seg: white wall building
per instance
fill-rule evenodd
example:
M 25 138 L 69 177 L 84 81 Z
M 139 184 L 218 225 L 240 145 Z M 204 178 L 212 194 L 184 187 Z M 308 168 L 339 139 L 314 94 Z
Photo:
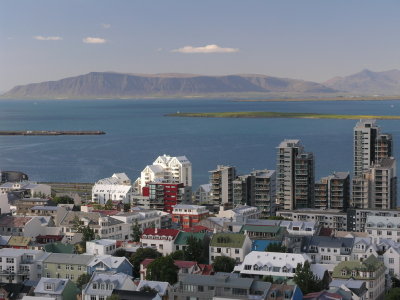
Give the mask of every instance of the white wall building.
M 35 182 L 26 181 L 23 181 L 19 182 L 7 182 L 1 185 L 0 186 L 0 194 L 5 194 L 12 191 L 22 190 L 26 190 L 30 195 L 31 197 L 35 197 L 39 195 L 44 195 L 42 196 L 50 197 L 51 195 L 51 186 L 44 184 L 38 184 Z
M 179 230 L 171 229 L 146 228 L 143 232 L 140 241 L 143 247 L 152 247 L 165 256 L 171 254 L 174 250 L 174 242 L 179 233 Z
M 162 212 L 155 210 L 139 210 L 131 212 L 122 212 L 112 217 L 123 222 L 130 225 L 130 226 L 134 225 L 137 221 L 142 231 L 147 228 L 161 228 L 161 224 Z
M 223 206 L 220 206 L 220 208 L 219 212 L 217 216 L 221 218 L 231 219 L 234 222 L 245 222 L 250 219 L 258 219 L 261 215 L 261 211 L 259 208 L 245 205 L 238 205 L 238 206 L 232 209 L 226 210 L 225 211 Z
M 152 165 L 146 166 L 141 173 L 141 176 L 137 180 L 135 184 L 138 188 L 140 193 L 142 192 L 142 188 L 146 186 L 147 183 L 156 181 L 160 180 L 166 183 L 182 183 L 186 186 L 192 186 L 192 165 L 186 156 L 181 156 L 173 157 L 165 154 L 160 156 L 154 161 Z
M 87 241 L 86 244 L 86 254 L 99 255 L 108 255 L 106 254 L 112 255 L 116 250 L 116 240 L 105 239 L 101 239 L 99 240 Z
M 268 275 L 273 276 L 278 276 L 291 278 L 294 276 L 296 267 L 298 263 L 304 264 L 305 261 L 311 261 L 309 257 L 305 254 L 283 253 L 271 252 L 251 251 L 245 258 L 242 264 L 239 265 L 234 268 L 234 272 L 238 272 L 242 275 L 251 276 L 257 278 L 261 278 Z
M 97 203 L 103 205 L 109 200 L 116 201 L 120 201 L 124 203 L 130 203 L 133 195 L 133 188 L 130 180 L 125 173 L 114 173 L 111 177 L 102 179 L 96 182 L 92 189 L 92 201 Z
M 366 227 L 366 232 L 373 238 L 374 242 L 379 243 L 380 239 L 389 239 L 400 243 L 400 217 L 374 216 L 367 216 Z
M 234 259 L 238 263 L 243 261 L 245 257 L 251 250 L 251 246 L 252 244 L 250 238 L 246 234 L 236 233 L 215 233 L 210 241 L 209 252 L 209 259 L 210 264 L 214 262 L 215 258 L 219 256 L 228 256 Z

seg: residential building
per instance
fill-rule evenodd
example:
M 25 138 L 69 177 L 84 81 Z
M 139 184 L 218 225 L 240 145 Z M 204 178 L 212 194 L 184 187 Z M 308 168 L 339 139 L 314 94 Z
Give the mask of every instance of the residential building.
M 174 242 L 175 247 L 175 251 L 178 250 L 185 250 L 188 244 L 188 239 L 191 238 L 195 238 L 201 241 L 207 248 L 209 245 L 209 238 L 206 233 L 195 233 L 180 231 Z
M 232 207 L 233 203 L 233 181 L 236 177 L 236 171 L 235 167 L 231 166 L 218 165 L 216 170 L 209 171 L 210 175 L 210 186 L 211 184 L 210 198 L 211 202 L 217 205 L 223 205 L 228 207 Z
M 183 229 L 190 228 L 198 224 L 201 220 L 205 219 L 209 216 L 209 212 L 205 206 L 192 205 L 186 204 L 178 204 L 174 206 L 172 213 L 172 218 L 173 222 L 179 224 Z
M 50 197 L 51 195 L 51 186 L 44 184 L 39 184 L 35 182 L 25 181 L 18 181 L 16 182 L 7 182 L 1 185 L 0 186 L 0 194 L 6 194 L 6 193 L 19 191 L 20 192 L 27 197 L 40 197 L 38 196 Z
M 132 276 L 132 265 L 126 257 L 117 257 L 109 255 L 98 255 L 93 258 L 93 260 L 88 263 L 88 274 L 92 274 L 95 272 L 110 272 L 123 273 Z
M 321 209 L 327 208 L 332 209 L 337 209 L 346 211 L 350 204 L 350 177 L 349 172 L 335 172 L 331 175 L 323 178 L 321 178 L 320 182 L 315 184 L 315 200 L 314 207 Z
M 371 255 L 366 259 L 362 261 L 348 261 L 340 262 L 334 269 L 332 274 L 332 278 L 335 279 L 347 280 L 351 278 L 358 280 L 364 281 L 368 290 L 365 299 L 370 300 L 382 299 L 385 292 L 385 268 L 384 264 L 373 255 Z
M 279 226 L 281 227 L 285 227 L 287 232 L 289 235 L 300 236 L 311 236 L 316 235 L 318 234 L 321 227 L 316 221 L 288 221 L 284 220 L 279 222 Z
M 75 283 L 79 276 L 83 274 L 88 273 L 88 266 L 93 259 L 95 259 L 93 255 L 55 253 L 51 253 L 43 260 L 42 277 L 53 278 L 62 278 L 69 279 Z
M 339 279 L 333 279 L 329 285 L 330 289 L 333 288 L 339 288 L 346 292 L 350 293 L 350 299 L 353 300 L 365 300 L 367 295 L 368 290 L 366 284 L 366 282 L 361 280 L 355 280 L 352 278 L 343 280 Z
M 242 263 L 234 268 L 234 272 L 239 273 L 243 277 L 263 278 L 263 276 L 271 276 L 289 278 L 293 278 L 297 264 L 303 264 L 307 261 L 312 262 L 308 255 L 303 254 L 273 252 L 255 251 L 248 253 Z
M 283 209 L 288 210 L 299 208 L 313 207 L 314 203 L 314 157 L 312 153 L 303 151 L 304 149 L 299 140 L 283 140 L 277 148 L 277 159 L 276 182 L 277 186 L 276 190 L 278 203 Z
M 264 239 L 272 241 L 278 243 L 282 242 L 284 236 L 287 232 L 285 227 L 266 225 L 268 226 L 258 225 L 254 225 L 246 224 L 247 225 L 243 225 L 239 232 L 246 235 L 252 240 L 258 239 L 256 240 Z
M 261 210 L 258 208 L 245 205 L 239 205 L 232 209 L 225 210 L 223 206 L 221 206 L 218 215 L 219 218 L 224 218 L 233 222 L 242 222 L 244 223 L 252 219 L 259 219 L 261 216 Z
M 386 272 L 390 277 L 395 276 L 398 278 L 400 275 L 400 243 L 392 240 L 387 240 L 381 239 L 380 243 L 377 246 L 381 255 L 377 258 L 383 259 L 384 264 L 386 268 Z
M 170 254 L 175 251 L 174 246 L 174 242 L 179 233 L 179 230 L 171 229 L 148 228 L 144 230 L 140 240 L 142 247 L 152 247 L 164 255 Z
M 35 287 L 34 291 L 35 297 L 51 297 L 57 300 L 65 300 L 76 299 L 76 297 L 79 293 L 79 290 L 75 283 L 67 279 L 55 278 L 48 278 L 42 277 Z
M 282 284 L 272 284 L 270 289 L 267 295 L 267 300 L 276 300 L 280 299 L 297 300 L 303 300 L 303 294 L 301 290 L 297 285 L 293 285 L 281 283 Z
M 360 232 L 364 232 L 366 228 L 365 227 L 367 220 L 367 216 L 377 216 L 400 217 L 400 211 L 396 210 L 389 209 L 357 208 L 351 208 L 347 210 L 348 231 Z
M 54 224 L 50 217 L 41 217 L 35 216 L 31 217 L 21 216 L 14 216 L 2 215 L 0 218 L 0 235 L 9 235 L 29 237 L 33 238 L 41 234 L 46 233 L 47 226 L 52 226 Z
M 36 280 L 40 279 L 42 270 L 42 266 L 39 261 L 47 255 L 42 251 L 37 250 L 19 249 L 14 249 L 4 248 L 0 250 L 0 282 L 5 283 L 21 283 L 26 280 Z
M 106 239 L 97 239 L 99 240 L 86 241 L 86 254 L 97 255 L 111 255 L 116 251 L 117 245 L 116 247 L 117 242 L 116 240 Z
M 266 299 L 272 283 L 260 281 L 250 278 L 241 278 L 236 275 L 238 274 L 219 273 L 212 276 L 204 275 L 186 274 L 179 277 L 179 281 L 171 288 L 170 299 L 183 300 L 189 299 L 195 295 L 197 299 L 201 300 L 212 299 L 245 299 L 262 300 Z M 286 298 L 291 299 L 301 300 L 301 298 Z
M 125 203 L 130 203 L 132 197 L 134 192 L 131 181 L 125 173 L 116 173 L 111 176 L 112 177 L 101 179 L 95 183 L 92 189 L 92 201 L 97 203 L 103 205 L 109 200 L 114 201 L 119 201 Z
M 400 217 L 372 216 L 367 216 L 366 227 L 366 232 L 373 238 L 374 242 L 378 243 L 382 239 L 388 239 L 393 241 L 400 242 Z
M 142 231 L 147 228 L 161 228 L 163 216 L 164 212 L 162 212 L 155 210 L 138 209 L 134 209 L 129 212 L 121 212 L 117 214 L 112 216 L 113 218 L 121 221 L 131 226 L 137 223 Z
M 168 183 L 152 181 L 154 182 L 148 182 L 146 187 L 142 189 L 143 196 L 149 196 L 149 205 L 151 209 L 163 210 L 164 211 L 170 213 L 172 212 L 174 206 L 181 203 L 189 203 L 191 199 L 191 186 L 186 186 L 182 183 Z
M 88 283 L 82 291 L 82 300 L 105 300 L 113 294 L 113 292 L 118 290 L 123 291 L 136 291 L 136 286 L 132 280 L 131 276 L 121 273 L 110 272 L 104 273 L 99 273 L 95 272 Z M 124 297 L 120 299 L 125 299 Z
M 174 260 L 174 264 L 178 269 L 178 275 L 183 274 L 202 274 L 202 269 L 197 262 L 193 261 Z M 147 269 L 150 263 L 154 261 L 154 259 L 151 259 L 147 258 L 149 259 L 144 259 L 140 264 L 140 279 L 143 280 L 147 277 Z
M 148 183 L 156 181 L 167 183 L 181 183 L 187 187 L 192 187 L 192 165 L 186 156 L 180 156 L 174 157 L 165 154 L 160 156 L 154 161 L 152 165 L 146 166 L 141 173 L 141 176 L 137 180 L 135 184 L 140 192 Z
M 242 262 L 247 254 L 251 251 L 251 241 L 247 235 L 239 233 L 217 233 L 212 236 L 210 244 L 209 256 L 209 262 L 213 263 L 216 257 L 221 256 L 228 256 L 234 259 L 238 263 Z
M 393 142 L 392 135 L 390 134 L 386 134 L 380 133 L 377 137 L 375 141 L 375 162 L 379 162 L 384 158 L 392 157 L 393 155 Z
M 164 300 L 168 300 L 168 296 L 171 289 L 171 285 L 167 282 L 155 281 L 145 280 L 141 280 L 137 286 L 137 290 L 140 291 L 143 289 L 147 287 L 156 291 L 157 291 L 158 295 Z
M 15 201 L 16 210 L 16 214 L 21 215 L 30 215 L 31 211 L 32 208 L 36 206 L 45 206 L 56 207 L 54 203 L 50 200 L 49 199 L 37 198 L 23 198 Z
M 211 184 L 202 184 L 204 185 L 200 185 L 196 191 L 195 190 L 194 197 L 195 203 L 196 203 L 200 204 L 209 202 L 210 200 Z
M 351 259 L 352 250 L 353 248 L 354 238 L 342 238 L 322 236 L 308 236 L 310 237 L 305 237 L 303 242 L 304 244 L 301 250 L 302 253 L 306 253 L 311 259 L 311 263 L 324 264 L 337 264 L 342 261 L 347 261 Z
M 339 210 L 333 209 L 328 209 L 324 210 L 318 209 L 296 209 L 298 210 L 282 211 L 277 211 L 275 215 L 288 218 L 294 221 L 314 221 L 326 228 L 331 228 L 331 229 L 344 231 L 347 230 L 347 214 Z

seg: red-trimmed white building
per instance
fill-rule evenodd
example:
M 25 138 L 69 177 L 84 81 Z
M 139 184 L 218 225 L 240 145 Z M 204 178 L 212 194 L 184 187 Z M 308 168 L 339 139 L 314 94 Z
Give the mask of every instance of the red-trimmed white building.
M 140 240 L 142 247 L 151 247 L 155 249 L 159 252 L 163 254 L 164 256 L 170 254 L 174 251 L 174 242 L 179 233 L 179 230 L 173 229 L 148 228 L 144 230 Z
M 209 212 L 205 206 L 192 205 L 184 204 L 179 204 L 174 206 L 172 213 L 172 221 L 181 225 L 183 229 L 191 228 L 192 226 L 197 225 L 200 221 L 209 217 Z

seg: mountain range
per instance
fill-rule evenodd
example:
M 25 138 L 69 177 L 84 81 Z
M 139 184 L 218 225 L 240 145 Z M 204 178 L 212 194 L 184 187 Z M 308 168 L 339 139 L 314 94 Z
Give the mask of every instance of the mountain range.
M 2 98 L 12 98 L 16 99 L 29 98 L 123 98 L 150 97 L 167 97 L 171 96 L 182 97 L 189 96 L 236 95 L 243 95 L 258 94 L 267 96 L 268 94 L 305 95 L 333 95 L 338 94 L 353 95 L 400 95 L 400 70 L 394 70 L 383 72 L 373 72 L 366 69 L 358 73 L 345 77 L 336 77 L 323 83 L 319 83 L 294 79 L 273 77 L 272 76 L 247 74 L 241 75 L 210 76 L 187 74 L 157 74 L 151 75 L 118 73 L 112 72 L 92 72 L 87 74 L 66 78 L 56 81 L 50 81 L 17 86 L 2 95 Z

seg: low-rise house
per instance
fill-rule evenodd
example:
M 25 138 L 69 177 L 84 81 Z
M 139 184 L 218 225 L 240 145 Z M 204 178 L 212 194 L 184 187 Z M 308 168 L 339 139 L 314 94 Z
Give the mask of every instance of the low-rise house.
M 95 272 L 108 272 L 123 273 L 132 276 L 132 270 L 133 266 L 126 257 L 117 257 L 109 255 L 100 255 L 94 257 L 92 261 L 88 263 L 88 273 L 91 274 Z
M 48 206 L 51 207 L 57 207 L 55 203 L 49 199 L 37 198 L 23 198 L 15 201 L 16 210 L 16 214 L 19 215 L 31 215 L 32 209 L 34 207 L 39 207 L 37 206 L 44 207 Z
M 192 233 L 180 231 L 176 239 L 174 240 L 175 250 L 183 250 L 187 247 L 189 238 L 195 238 L 202 241 L 204 246 L 207 247 L 209 246 L 209 240 L 208 236 L 204 233 Z
M 161 228 L 161 224 L 162 212 L 155 210 L 146 210 L 142 209 L 140 210 L 136 210 L 129 212 L 120 212 L 112 217 L 132 226 L 137 223 L 142 231 L 147 228 Z
M 112 217 L 105 216 L 99 213 L 95 212 L 87 213 L 89 212 L 83 212 L 69 211 L 60 223 L 60 227 L 62 228 L 63 235 L 64 233 L 70 241 L 77 232 L 76 229 L 77 222 L 78 225 L 89 226 L 95 232 L 95 236 L 101 239 L 107 239 L 122 240 L 129 239 L 131 231 L 130 225 Z
M 388 239 L 392 240 L 396 242 L 400 242 L 400 218 L 398 217 L 377 216 L 373 216 L 369 215 L 366 222 L 366 232 L 373 238 L 374 242 L 379 243 L 380 239 Z
M 209 212 L 205 206 L 192 205 L 186 204 L 179 204 L 174 206 L 172 213 L 172 218 L 173 222 L 179 224 L 183 229 L 187 228 L 191 228 L 193 226 L 198 224 L 201 220 L 205 219 L 209 216 Z
M 122 273 L 106 272 L 108 273 L 99 273 L 95 272 L 88 283 L 82 291 L 82 300 L 105 300 L 112 295 L 115 290 L 130 291 L 136 291 L 137 288 L 130 276 Z
M 357 237 L 355 238 L 354 239 L 354 243 L 351 255 L 351 260 L 358 260 L 362 261 L 367 258 L 371 255 L 375 255 L 377 257 L 379 256 L 378 252 L 379 250 L 376 243 L 373 242 L 372 238 L 368 237 L 363 238 Z
M 60 243 L 65 243 L 67 239 L 66 239 L 64 235 L 39 235 L 37 236 L 36 237 L 36 243 L 39 244 L 46 244 L 59 242 Z
M 95 256 L 91 255 L 68 254 L 60 253 L 50 253 L 47 258 L 43 259 L 43 266 L 42 277 L 55 278 L 62 278 L 69 279 L 75 283 L 79 276 L 83 274 L 88 273 L 88 266 Z
M 174 260 L 174 264 L 178 267 L 178 274 L 203 274 L 203 270 L 196 261 L 192 261 Z M 153 259 L 146 259 L 141 262 L 140 267 L 140 276 L 141 280 L 142 280 L 146 279 L 147 275 L 147 269 L 149 264 L 155 260 Z
M 351 278 L 358 280 L 364 281 L 368 290 L 365 299 L 368 300 L 382 299 L 385 291 L 385 267 L 382 261 L 379 261 L 373 254 L 366 259 L 362 261 L 347 261 L 339 263 L 334 269 L 332 274 L 332 278 L 335 279 L 347 280 Z
M 226 210 L 225 211 L 223 206 L 220 207 L 220 210 L 218 214 L 218 217 L 227 219 L 236 222 L 245 222 L 250 219 L 259 219 L 261 215 L 261 211 L 259 208 L 245 205 L 239 205 L 232 209 Z
M 152 247 L 164 255 L 171 254 L 174 250 L 174 244 L 175 240 L 179 233 L 179 230 L 171 229 L 146 228 L 143 232 L 140 241 L 143 247 Z
M 98 239 L 100 240 L 87 241 L 86 244 L 86 254 L 97 255 L 107 255 L 107 254 L 111 255 L 116 251 L 117 245 L 116 247 L 117 242 L 116 240 L 106 239 Z
M 340 288 L 345 291 L 351 293 L 351 299 L 354 300 L 362 300 L 366 299 L 366 295 L 368 290 L 366 284 L 366 282 L 361 280 L 356 280 L 352 278 L 348 279 L 335 279 L 330 282 L 329 287 L 332 288 Z
M 302 300 L 303 298 L 303 294 L 301 290 L 297 285 L 293 285 L 285 284 L 281 283 L 283 284 L 272 284 L 267 295 L 267 300 Z
M 52 297 L 58 300 L 64 300 L 75 299 L 79 293 L 79 289 L 77 288 L 76 284 L 71 281 L 67 279 L 55 278 L 48 278 L 42 277 L 35 288 L 34 293 L 36 297 Z
M 239 273 L 243 277 L 248 277 L 261 278 L 264 276 L 269 276 L 289 278 L 293 278 L 296 268 L 299 263 L 303 264 L 307 261 L 311 262 L 311 259 L 305 254 L 284 253 L 274 252 L 269 252 L 251 251 L 245 258 L 242 264 L 239 265 L 234 268 L 234 272 Z
M 251 250 L 251 241 L 247 235 L 239 233 L 217 233 L 213 235 L 210 243 L 210 247 L 209 254 L 210 258 L 209 262 L 211 263 L 214 262 L 215 258 L 219 256 L 228 256 L 234 259 L 238 263 L 243 261 L 245 257 Z
M 212 276 L 206 275 L 199 275 L 191 274 L 179 276 L 179 281 L 171 288 L 170 299 L 181 300 L 187 300 L 194 295 L 199 299 L 243 299 L 262 300 L 267 299 L 267 295 L 271 287 L 271 283 L 256 280 L 252 278 L 241 278 L 236 275 L 238 274 L 218 273 Z M 295 300 L 300 300 L 300 298 L 296 298 Z
M 251 239 L 264 239 L 273 241 L 280 242 L 283 240 L 285 234 L 287 234 L 286 229 L 285 227 L 275 226 L 250 225 L 243 225 L 240 231 L 240 233 L 245 234 Z
M 351 255 L 353 246 L 354 240 L 353 238 L 339 238 L 323 236 L 313 236 L 304 238 L 305 244 L 301 250 L 301 252 L 306 253 L 309 255 L 313 263 L 337 264 L 338 262 L 350 260 Z
M 36 216 L 34 217 L 18 216 L 14 216 L 2 215 L 0 218 L 0 235 L 8 235 L 30 237 L 35 237 L 41 234 L 45 231 L 47 226 L 53 226 L 54 224 L 50 218 L 51 217 L 40 217 Z
M 10 192 L 21 191 L 22 191 L 25 196 L 35 197 L 39 196 L 50 197 L 51 195 L 51 186 L 44 184 L 37 184 L 36 182 L 24 181 L 20 181 L 18 182 L 7 182 L 1 185 L 0 186 L 0 194 L 5 194 Z
M 46 253 L 42 251 L 25 249 L 8 249 L 4 248 L 0 250 L 0 282 L 11 283 L 20 283 L 26 280 L 37 280 L 41 277 L 42 267 L 39 260 L 46 256 Z
M 168 295 L 171 288 L 170 284 L 168 282 L 154 281 L 145 280 L 141 280 L 138 285 L 137 288 L 138 291 L 141 291 L 142 289 L 146 289 L 146 287 L 154 290 L 157 291 L 158 295 L 164 300 L 168 300 Z

